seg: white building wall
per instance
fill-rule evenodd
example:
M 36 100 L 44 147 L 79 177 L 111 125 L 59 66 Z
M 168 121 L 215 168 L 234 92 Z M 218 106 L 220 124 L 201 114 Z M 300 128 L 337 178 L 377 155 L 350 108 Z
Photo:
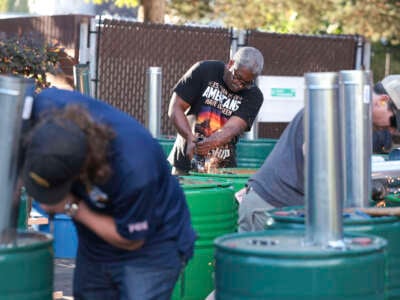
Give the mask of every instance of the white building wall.
M 28 4 L 29 6 L 30 13 L 40 15 L 49 15 L 72 14 L 88 14 L 95 15 L 95 7 L 93 3 L 89 2 L 85 2 L 85 0 L 29 0 Z

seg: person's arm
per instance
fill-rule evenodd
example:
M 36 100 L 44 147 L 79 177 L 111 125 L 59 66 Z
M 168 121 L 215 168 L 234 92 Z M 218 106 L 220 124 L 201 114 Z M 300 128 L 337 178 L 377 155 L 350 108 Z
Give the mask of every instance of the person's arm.
M 247 127 L 247 123 L 241 118 L 236 116 L 232 116 L 224 125 L 223 127 L 212 134 L 208 137 L 201 141 L 196 144 L 196 152 L 201 155 L 207 155 L 209 151 L 218 147 L 226 144 L 231 141 L 234 137 L 239 135 L 243 133 Z
M 195 137 L 192 132 L 191 127 L 185 114 L 186 110 L 190 109 L 190 104 L 185 101 L 179 96 L 174 92 L 171 98 L 169 106 L 168 115 L 170 119 L 173 123 L 176 129 L 181 136 L 186 140 L 187 144 L 187 155 L 192 158 L 195 145 Z
M 74 218 L 77 221 L 81 223 L 87 227 L 108 243 L 118 248 L 126 250 L 135 250 L 140 248 L 144 244 L 144 240 L 129 240 L 123 237 L 118 233 L 114 219 L 110 216 L 98 213 L 92 210 L 86 205 L 84 201 L 79 201 L 79 208 Z

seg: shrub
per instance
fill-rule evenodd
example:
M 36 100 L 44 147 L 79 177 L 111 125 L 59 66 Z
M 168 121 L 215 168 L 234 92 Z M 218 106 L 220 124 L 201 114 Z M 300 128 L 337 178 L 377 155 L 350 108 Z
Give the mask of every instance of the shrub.
M 43 39 L 30 35 L 28 36 L 12 37 L 0 39 L 0 73 L 17 74 L 30 78 L 34 78 L 36 82 L 36 87 L 40 89 L 51 86 L 50 84 L 46 79 L 46 72 L 53 73 L 53 74 L 58 70 L 60 55 L 64 50 L 57 42 L 44 42 Z

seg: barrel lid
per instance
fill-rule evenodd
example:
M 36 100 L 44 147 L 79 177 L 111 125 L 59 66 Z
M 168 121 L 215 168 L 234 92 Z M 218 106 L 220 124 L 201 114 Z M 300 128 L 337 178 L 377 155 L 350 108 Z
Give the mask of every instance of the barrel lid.
M 190 172 L 190 175 L 206 177 L 225 178 L 247 178 L 255 173 L 258 170 L 255 168 L 220 168 L 214 173 L 206 173 Z
M 370 216 L 360 211 L 356 210 L 351 213 L 343 213 L 343 223 L 345 226 L 352 225 L 368 225 L 388 223 L 399 223 L 400 218 L 396 216 Z M 273 219 L 279 222 L 287 223 L 300 224 L 304 224 L 305 220 L 305 211 L 304 206 L 291 206 L 281 208 L 269 210 L 268 213 Z
M 15 239 L 12 243 L 8 244 L 0 244 L 0 255 L 11 252 L 22 252 L 31 251 L 35 249 L 46 247 L 50 247 L 53 242 L 53 236 L 49 234 L 40 232 L 22 231 L 18 231 L 17 235 Z
M 279 139 L 267 138 L 259 138 L 254 140 L 246 139 L 240 139 L 239 142 L 235 145 L 237 146 L 241 144 L 276 144 L 276 143 L 278 140 Z
M 184 190 L 196 189 L 205 188 L 209 188 L 222 187 L 227 188 L 231 186 L 232 186 L 232 182 L 228 180 L 209 178 L 204 177 L 204 178 L 199 177 L 195 176 L 179 176 L 178 178 L 181 186 Z
M 324 246 L 306 244 L 304 237 L 304 232 L 293 230 L 268 230 L 263 232 L 245 233 L 238 233 L 226 235 L 218 238 L 214 241 L 216 248 L 225 251 L 240 254 L 259 256 L 300 257 L 315 257 L 344 256 L 355 255 L 366 252 L 374 252 L 378 250 L 383 250 L 387 243 L 384 239 L 376 236 L 361 234 L 345 234 L 343 241 L 345 248 L 339 248 Z

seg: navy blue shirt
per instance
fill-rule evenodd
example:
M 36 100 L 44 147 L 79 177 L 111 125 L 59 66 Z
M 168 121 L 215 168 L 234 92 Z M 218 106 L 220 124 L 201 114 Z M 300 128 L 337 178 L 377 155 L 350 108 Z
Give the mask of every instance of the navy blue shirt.
M 184 258 L 188 259 L 192 257 L 195 238 L 195 234 L 191 225 L 190 216 L 184 194 L 177 179 L 170 174 L 170 169 L 162 148 L 146 129 L 132 117 L 101 101 L 85 96 L 79 93 L 51 88 L 43 91 L 35 97 L 32 113 L 32 118 L 34 122 L 40 117 L 41 113 L 50 109 L 61 108 L 69 104 L 78 104 L 86 108 L 95 120 L 111 127 L 116 135 L 111 144 L 109 158 L 113 172 L 109 179 L 105 184 L 97 186 L 94 192 L 104 193 L 108 200 L 96 204 L 91 197 L 81 197 L 91 208 L 113 217 L 119 234 L 128 240 L 145 240 L 143 247 L 137 250 L 129 251 L 117 248 L 106 242 L 86 227 L 80 223 L 76 222 L 79 241 L 78 253 L 92 260 L 106 262 L 129 260 L 139 256 L 147 256 L 154 263 L 168 265 L 169 259 L 168 254 L 177 249 Z

